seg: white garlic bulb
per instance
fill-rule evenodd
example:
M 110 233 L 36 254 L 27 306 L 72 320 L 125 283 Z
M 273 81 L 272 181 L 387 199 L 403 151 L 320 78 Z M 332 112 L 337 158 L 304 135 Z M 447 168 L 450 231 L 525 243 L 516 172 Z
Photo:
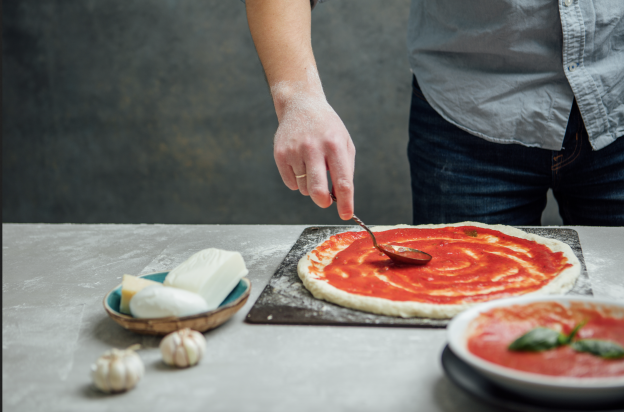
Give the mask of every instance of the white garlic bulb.
M 92 379 L 96 387 L 106 393 L 122 392 L 133 388 L 144 374 L 144 365 L 140 358 L 134 349 L 138 349 L 139 345 L 134 345 L 125 350 L 113 349 L 105 352 L 91 367 L 92 373 L 91 372 Z
M 169 334 L 163 338 L 160 344 L 160 348 L 163 360 L 167 365 L 176 366 L 181 368 L 196 365 L 204 354 L 206 343 L 205 337 L 201 333 L 185 328 Z

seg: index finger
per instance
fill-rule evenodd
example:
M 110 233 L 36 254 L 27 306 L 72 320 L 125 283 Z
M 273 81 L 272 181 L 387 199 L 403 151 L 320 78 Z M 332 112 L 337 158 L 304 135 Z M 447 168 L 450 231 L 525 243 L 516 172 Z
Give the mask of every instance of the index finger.
M 348 220 L 352 218 L 354 211 L 354 202 L 353 197 L 354 193 L 353 178 L 353 174 L 354 170 L 353 166 L 354 162 L 353 158 L 348 151 L 344 151 L 333 156 L 328 156 L 327 161 L 332 183 L 332 191 L 335 195 L 337 199 L 338 212 L 341 219 Z

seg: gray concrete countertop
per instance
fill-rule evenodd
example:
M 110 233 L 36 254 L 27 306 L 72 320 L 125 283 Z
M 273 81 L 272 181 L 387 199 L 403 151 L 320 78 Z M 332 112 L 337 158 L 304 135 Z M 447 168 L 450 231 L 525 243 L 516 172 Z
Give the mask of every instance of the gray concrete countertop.
M 250 325 L 242 321 L 283 258 L 306 226 L 204 225 L 91 225 L 3 224 L 2 294 L 3 302 L 2 335 L 3 411 L 306 411 L 490 411 L 495 410 L 467 396 L 444 376 L 439 359 L 445 340 L 445 329 Z M 230 321 L 205 335 L 208 343 L 204 360 L 196 367 L 185 370 L 170 369 L 161 363 L 158 346 L 160 339 L 127 332 L 107 317 L 102 305 L 103 296 L 120 282 L 123 274 L 143 274 L 171 269 L 195 252 L 208 247 L 241 251 L 247 263 L 253 287 L 249 301 Z M 595 297 L 624 299 L 624 228 L 571 227 L 578 231 Z M 102 352 L 113 347 L 123 348 L 139 342 L 146 348 L 139 353 L 146 367 L 145 376 L 134 390 L 123 394 L 107 396 L 92 388 L 89 376 L 90 366 Z

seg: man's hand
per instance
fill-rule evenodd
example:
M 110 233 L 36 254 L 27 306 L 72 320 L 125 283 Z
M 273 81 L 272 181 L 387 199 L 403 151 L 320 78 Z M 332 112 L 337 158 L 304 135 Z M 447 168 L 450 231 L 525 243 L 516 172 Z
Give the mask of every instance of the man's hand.
M 246 0 L 248 20 L 252 36 L 270 86 L 279 122 L 274 142 L 274 156 L 283 181 L 291 190 L 299 190 L 304 195 L 310 195 L 316 204 L 324 208 L 331 205 L 326 174 L 329 170 L 338 204 L 338 211 L 341 218 L 347 220 L 353 216 L 353 182 L 355 147 L 343 123 L 326 100 L 316 68 L 311 45 L 311 13 L 309 0 Z
M 332 204 L 329 194 L 326 171 L 329 170 L 335 194 L 338 200 L 338 211 L 341 218 L 347 220 L 353 216 L 353 179 L 355 155 L 355 147 L 342 121 L 321 94 L 296 89 L 306 85 L 278 84 L 271 89 L 275 100 L 279 100 L 283 109 L 279 115 L 279 126 L 275 136 L 274 147 L 275 160 L 284 183 L 292 190 L 298 190 L 305 196 L 310 196 L 317 205 L 324 208 Z

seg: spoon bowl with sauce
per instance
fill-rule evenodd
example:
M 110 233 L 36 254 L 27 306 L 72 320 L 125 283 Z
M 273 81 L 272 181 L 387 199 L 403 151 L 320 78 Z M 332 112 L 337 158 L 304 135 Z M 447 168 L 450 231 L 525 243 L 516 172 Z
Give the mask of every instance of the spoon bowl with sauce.
M 414 265 L 423 265 L 429 262 L 433 258 L 429 254 L 419 250 L 402 246 L 387 244 L 383 245 L 379 245 L 376 240 L 374 234 L 360 219 L 353 215 L 352 219 L 367 231 L 372 238 L 374 247 L 389 257 L 396 263 Z M 338 202 L 334 194 L 330 193 L 331 198 L 334 202 Z

